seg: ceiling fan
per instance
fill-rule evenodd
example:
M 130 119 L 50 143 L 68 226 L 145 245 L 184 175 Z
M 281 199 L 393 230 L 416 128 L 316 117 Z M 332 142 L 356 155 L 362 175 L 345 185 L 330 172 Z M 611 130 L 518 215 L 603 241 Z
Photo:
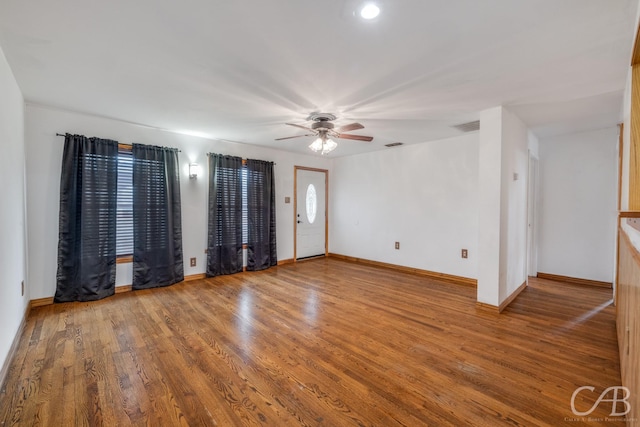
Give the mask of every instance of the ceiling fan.
M 342 133 L 365 128 L 359 123 L 353 123 L 337 127 L 331 122 L 337 118 L 334 114 L 326 113 L 313 113 L 306 119 L 313 122 L 310 127 L 302 125 L 290 123 L 285 124 L 306 130 L 310 133 L 288 137 L 278 138 L 275 140 L 283 140 L 301 137 L 317 136 L 317 139 L 308 147 L 315 152 L 321 152 L 321 154 L 326 154 L 333 150 L 337 147 L 337 143 L 330 138 L 348 139 L 369 142 L 373 140 L 374 137 Z

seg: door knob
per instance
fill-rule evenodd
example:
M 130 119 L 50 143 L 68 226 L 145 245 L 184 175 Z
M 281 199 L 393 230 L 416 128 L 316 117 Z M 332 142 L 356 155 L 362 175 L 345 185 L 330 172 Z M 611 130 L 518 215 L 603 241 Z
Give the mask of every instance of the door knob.
M 297 223 L 300 224 L 303 222 L 299 220 L 298 219 Z

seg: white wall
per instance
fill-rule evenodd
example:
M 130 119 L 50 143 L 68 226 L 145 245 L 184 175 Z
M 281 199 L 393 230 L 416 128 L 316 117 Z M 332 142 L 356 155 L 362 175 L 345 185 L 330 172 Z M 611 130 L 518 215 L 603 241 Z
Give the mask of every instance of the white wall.
M 528 156 L 529 150 L 536 152 L 538 145 L 537 139 L 517 116 L 503 107 L 497 107 L 480 112 L 479 178 L 479 212 L 478 243 L 480 252 L 477 297 L 478 301 L 489 305 L 498 306 L 510 296 L 526 280 L 527 230 L 527 204 Z
M 206 256 L 204 250 L 207 244 L 207 198 L 208 190 L 206 153 L 213 152 L 271 161 L 275 161 L 278 260 L 293 258 L 293 205 L 284 203 L 285 196 L 293 197 L 293 177 L 294 165 L 329 169 L 330 163 L 328 159 L 312 155 L 307 156 L 260 147 L 212 140 L 167 132 L 109 119 L 27 104 L 26 113 L 27 195 L 29 239 L 29 274 L 32 299 L 51 297 L 55 294 L 56 279 L 60 173 L 64 138 L 54 134 L 67 132 L 112 139 L 125 143 L 133 142 L 180 148 L 179 160 L 182 166 L 181 186 L 183 236 L 183 247 L 185 263 L 185 275 L 199 274 L 205 271 Z M 131 283 L 131 264 L 118 264 L 116 282 L 117 286 Z M 187 165 L 193 162 L 203 166 L 203 174 L 196 180 L 189 180 Z M 192 257 L 197 257 L 197 267 L 189 267 L 188 259 Z
M 614 265 L 612 260 L 616 233 L 617 189 L 617 150 L 618 136 L 617 126 L 605 129 L 544 139 L 540 141 L 540 214 L 538 268 L 540 272 L 609 282 L 613 280 Z
M 7 356 L 22 320 L 29 300 L 28 283 L 25 290 L 25 295 L 21 297 L 21 282 L 26 279 L 26 253 L 25 204 L 25 187 L 24 182 L 25 166 L 24 119 L 24 102 L 23 97 L 1 49 L 0 50 L 0 199 L 0 271 L 0 369 L 4 365 Z
M 477 236 L 477 215 L 478 133 L 458 137 L 335 159 L 330 177 L 330 221 L 329 251 L 334 253 L 471 278 L 476 278 L 478 265 Z M 461 259 L 461 248 L 469 249 L 469 259 Z M 400 242 L 400 250 L 393 249 L 396 241 Z
M 631 146 L 631 124 L 630 120 L 631 110 L 631 83 L 632 75 L 630 66 L 629 70 L 624 94 L 622 110 L 623 136 L 622 159 L 622 163 L 621 198 L 621 210 L 625 211 L 629 209 L 629 186 Z
M 502 182 L 502 113 L 502 106 L 484 110 L 480 114 L 478 185 L 479 198 L 478 217 L 479 224 L 477 229 L 479 258 L 477 300 L 482 303 L 498 306 L 500 302 L 500 283 L 506 280 L 504 272 L 501 268 L 501 230 L 502 194 L 501 190 Z
M 501 247 L 501 259 L 506 260 L 506 281 L 500 289 L 500 303 L 507 299 L 514 291 L 526 281 L 527 231 L 528 164 L 529 146 L 532 145 L 532 151 L 538 146 L 537 139 L 529 131 L 525 124 L 514 114 L 507 109 L 503 109 L 503 181 L 502 192 L 507 201 L 502 219 L 502 229 L 505 246 Z

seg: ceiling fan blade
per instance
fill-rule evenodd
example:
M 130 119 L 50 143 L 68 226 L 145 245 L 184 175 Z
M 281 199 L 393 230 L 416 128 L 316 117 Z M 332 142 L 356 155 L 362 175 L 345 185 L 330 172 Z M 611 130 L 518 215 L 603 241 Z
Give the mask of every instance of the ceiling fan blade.
M 315 134 L 307 134 L 303 135 L 299 135 L 287 137 L 279 138 L 274 139 L 277 140 L 275 141 L 290 139 L 296 138 L 303 137 L 315 136 Z
M 369 142 L 373 140 L 373 137 L 360 135 L 342 134 L 338 134 L 337 137 L 343 139 L 347 139 L 363 141 Z
M 287 125 L 296 127 L 304 129 L 309 131 L 314 132 L 314 130 L 308 127 L 302 125 L 290 123 L 284 123 Z
M 345 125 L 341 126 L 336 129 L 337 132 L 347 132 L 355 130 L 363 129 L 365 127 L 359 123 L 352 123 Z

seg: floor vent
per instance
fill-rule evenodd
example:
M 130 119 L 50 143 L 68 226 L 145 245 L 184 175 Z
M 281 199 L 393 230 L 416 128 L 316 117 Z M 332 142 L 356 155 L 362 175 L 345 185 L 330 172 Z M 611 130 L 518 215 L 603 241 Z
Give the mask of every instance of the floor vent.
M 386 147 L 394 147 L 403 145 L 405 143 L 399 142 L 395 142 L 393 143 L 385 144 Z
M 480 120 L 461 124 L 452 126 L 452 127 L 457 129 L 463 132 L 469 132 L 478 131 L 480 128 Z

